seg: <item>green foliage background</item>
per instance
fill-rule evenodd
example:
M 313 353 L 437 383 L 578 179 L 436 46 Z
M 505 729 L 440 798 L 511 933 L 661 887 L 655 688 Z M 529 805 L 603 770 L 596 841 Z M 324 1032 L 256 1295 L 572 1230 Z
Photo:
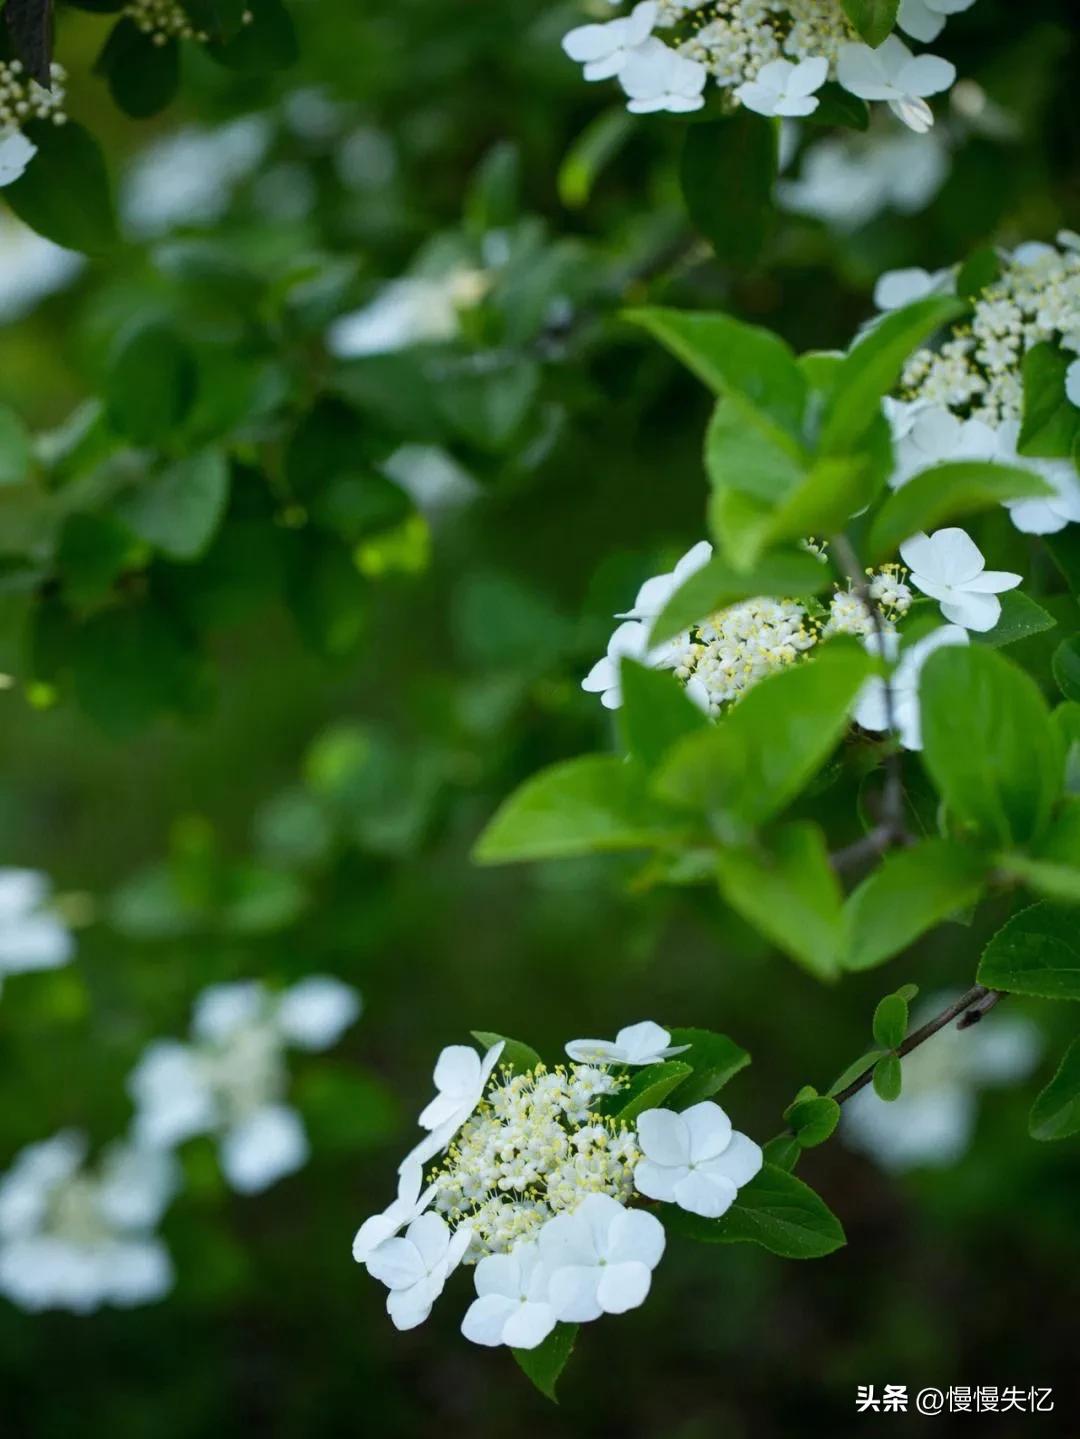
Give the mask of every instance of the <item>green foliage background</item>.
M 949 53 L 1022 121 L 1019 138 L 962 141 L 943 192 L 920 216 L 887 216 L 845 236 L 781 214 L 756 255 L 720 265 L 689 229 L 676 181 L 684 122 L 635 122 L 590 186 L 575 142 L 615 98 L 585 86 L 557 47 L 577 8 L 528 0 L 450 7 L 438 0 L 297 1 L 300 62 L 270 77 L 230 73 L 187 46 L 179 101 L 141 123 L 121 115 L 88 69 L 104 33 L 100 16 L 63 9 L 57 50 L 71 73 L 69 108 L 101 139 L 114 174 L 151 134 L 266 111 L 270 151 L 209 230 L 127 245 L 92 262 L 76 286 L 0 332 L 0 396 L 35 432 L 56 428 L 89 396 L 104 394 L 113 426 L 130 390 L 116 347 L 150 321 L 184 337 L 200 374 L 205 433 L 233 456 L 232 494 L 219 526 L 178 556 L 144 518 L 135 555 L 111 508 L 80 491 L 60 522 L 36 483 L 0 487 L 0 666 L 20 681 L 1 697 L 0 852 L 89 897 L 75 965 L 7 983 L 0 1006 L 0 1164 L 24 1144 L 74 1124 L 105 1142 L 129 1121 L 123 1078 L 150 1037 L 182 1032 L 197 989 L 216 979 L 334 972 L 363 989 L 367 1013 L 336 1051 L 295 1064 L 295 1094 L 314 1140 L 312 1164 L 256 1200 L 225 1191 L 208 1145 L 186 1151 L 187 1190 L 164 1222 L 180 1281 L 164 1305 L 83 1319 L 0 1308 L 0 1434 L 9 1435 L 397 1434 L 768 1436 L 857 1433 L 856 1384 L 1056 1384 L 1060 1410 L 1039 1432 L 1072 1433 L 1079 1242 L 1075 1147 L 1032 1144 L 1025 1119 L 1035 1087 L 985 1096 L 974 1146 L 957 1167 L 892 1180 L 834 1143 L 809 1154 L 802 1171 L 844 1219 L 849 1247 L 819 1265 L 786 1264 L 746 1245 L 703 1251 L 672 1244 L 644 1308 L 590 1329 L 553 1410 L 505 1355 L 473 1349 L 456 1335 L 463 1280 L 420 1331 L 398 1336 L 348 1249 L 358 1221 L 386 1202 L 438 1049 L 477 1028 L 518 1035 L 543 1052 L 642 1017 L 725 1030 L 755 1055 L 724 1096 L 741 1129 L 766 1138 L 801 1084 L 824 1085 L 865 1046 L 883 976 L 856 975 L 829 989 L 782 961 L 706 888 L 653 889 L 624 858 L 478 870 L 468 851 L 499 799 L 544 764 L 607 745 L 609 717 L 577 685 L 637 584 L 703 533 L 705 393 L 643 332 L 616 317 L 624 303 L 723 309 L 776 330 L 798 348 L 843 347 L 870 311 L 869 290 L 882 268 L 945 264 L 988 242 L 1044 238 L 1080 215 L 1075 33 L 1064 0 L 982 0 L 949 25 Z M 473 253 L 485 230 L 539 219 L 513 288 L 491 297 L 453 355 L 332 369 L 319 339 L 329 319 L 363 300 L 435 237 Z M 477 478 L 477 498 L 424 526 L 370 474 L 399 442 L 437 441 Z M 314 85 L 348 105 L 348 127 L 379 131 L 395 168 L 367 190 L 342 184 L 329 139 L 297 137 L 280 119 L 286 95 Z M 885 985 L 964 986 L 996 916 L 958 943 L 952 926 L 891 965 Z M 293 219 L 267 211 L 267 176 L 312 190 L 312 208 Z M 1029 1007 L 1049 1032 L 1040 1087 L 1073 1033 L 1068 1015 Z M 182 455 L 189 441 L 168 416 L 144 438 L 140 403 L 127 436 Z M 324 502 L 332 481 L 364 479 L 360 512 Z M 101 573 L 81 559 L 70 514 L 84 515 L 93 557 L 119 547 Z M 1027 665 L 1048 675 L 1054 634 L 1025 641 Z M 372 541 L 365 577 L 352 557 Z

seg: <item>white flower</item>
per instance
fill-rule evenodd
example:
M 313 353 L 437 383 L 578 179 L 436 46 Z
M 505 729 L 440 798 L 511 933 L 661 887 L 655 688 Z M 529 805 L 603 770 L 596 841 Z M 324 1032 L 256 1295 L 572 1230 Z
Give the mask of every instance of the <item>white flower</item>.
M 177 1166 L 169 1154 L 121 1143 L 107 1151 L 96 1171 L 85 1168 L 85 1139 L 67 1131 L 23 1150 L 0 1183 L 0 1293 L 30 1312 L 58 1308 L 86 1314 L 105 1304 L 132 1306 L 160 1298 L 172 1287 L 173 1273 L 168 1253 L 153 1231 L 178 1186 Z
M 921 671 L 929 655 L 942 646 L 968 644 L 970 639 L 966 630 L 954 625 L 945 625 L 933 631 L 903 652 L 890 680 L 893 714 L 901 745 L 908 750 L 922 749 L 921 722 L 918 688 Z M 865 682 L 856 699 L 853 713 L 856 721 L 862 728 L 881 733 L 889 728 L 884 679 L 878 675 Z M 891 661 L 896 657 L 898 638 L 895 632 L 885 632 L 884 657 Z M 881 655 L 882 649 L 876 633 L 867 637 L 864 643 L 870 652 Z
M 193 1037 L 200 1041 L 220 1044 L 226 1043 L 241 1031 L 256 1024 L 264 1013 L 267 997 L 264 987 L 257 980 L 212 984 L 198 995 L 193 1006 L 191 1029 Z
M 1020 585 L 1022 576 L 1007 572 L 986 571 L 983 554 L 966 532 L 959 527 L 940 529 L 931 535 L 920 533 L 908 539 L 900 548 L 901 557 L 911 572 L 911 582 L 924 593 L 938 601 L 945 619 L 968 630 L 984 632 L 994 629 L 1000 618 L 1002 606 L 997 594 Z
M 1020 427 L 1018 421 L 1010 420 L 997 430 L 998 450 L 996 457 L 1001 463 L 1014 465 L 1032 471 L 1053 487 L 1052 495 L 1004 502 L 1014 525 L 1020 532 L 1040 534 L 1056 533 L 1071 523 L 1080 522 L 1080 478 L 1070 460 L 1042 459 L 1019 455 L 1016 446 Z
M 430 1131 L 426 1139 L 420 1141 L 402 1162 L 399 1171 L 413 1162 L 424 1164 L 447 1146 L 476 1108 L 505 1046 L 500 1040 L 488 1050 L 483 1058 L 470 1046 L 455 1045 L 444 1048 L 436 1064 L 433 1077 L 438 1092 L 421 1113 L 418 1121 L 422 1127 Z
M 619 83 L 629 99 L 627 108 L 630 113 L 650 113 L 661 111 L 684 113 L 699 109 L 705 104 L 702 93 L 708 74 L 704 65 L 671 49 L 656 38 L 651 38 L 632 52 L 619 73 Z
M 633 607 L 628 611 L 618 614 L 616 618 L 631 620 L 656 620 L 671 597 L 689 577 L 705 566 L 712 557 L 714 547 L 707 541 L 700 541 L 682 556 L 672 571 L 648 579 L 640 587 Z
M 1080 407 L 1080 359 L 1071 362 L 1066 372 L 1065 382 L 1066 396 L 1074 406 Z
M 613 1064 L 640 1066 L 654 1063 L 685 1051 L 690 1045 L 671 1046 L 669 1032 L 653 1021 L 644 1021 L 620 1029 L 614 1041 L 591 1039 L 574 1040 L 565 1045 L 566 1052 L 571 1059 L 584 1063 Z
M 802 117 L 811 114 L 818 106 L 819 102 L 814 93 L 826 82 L 829 62 L 823 57 L 811 57 L 796 64 L 784 59 L 773 60 L 762 66 L 754 80 L 745 82 L 734 91 L 735 97 L 748 109 L 766 116 Z
M 179 1041 L 161 1040 L 148 1045 L 128 1078 L 127 1089 L 136 1107 L 135 1133 L 146 1144 L 172 1147 L 195 1135 L 212 1129 L 218 1121 L 219 1113 L 209 1080 L 192 1049 Z
M 584 65 L 584 77 L 588 82 L 614 77 L 624 68 L 635 51 L 650 36 L 657 17 L 658 7 L 654 0 L 642 0 L 629 15 L 601 24 L 590 24 L 573 29 L 564 36 L 561 46 L 569 58 Z
M 411 1223 L 404 1236 L 387 1239 L 370 1252 L 366 1261 L 368 1272 L 388 1288 L 387 1311 L 397 1329 L 404 1330 L 414 1328 L 426 1320 L 435 1301 L 443 1291 L 447 1278 L 460 1263 L 471 1239 L 471 1231 L 465 1225 L 452 1232 L 439 1215 L 425 1212 Z
M 37 147 L 18 129 L 9 128 L 0 132 L 0 187 L 4 187 L 21 177 L 30 161 L 37 154 Z
M 1000 448 L 999 437 L 990 426 L 978 419 L 961 420 L 944 406 L 915 404 L 902 407 L 894 403 L 885 410 L 893 425 L 894 451 L 894 467 L 888 478 L 889 487 L 896 489 L 902 487 L 916 474 L 938 464 L 968 460 L 991 460 L 998 457 Z
M 995 1012 L 962 1032 L 950 1025 L 938 1033 L 932 1042 L 919 1047 L 903 1060 L 903 1090 L 898 1100 L 883 1102 L 868 1085 L 843 1106 L 840 1134 L 846 1143 L 872 1156 L 885 1170 L 901 1171 L 923 1165 L 942 1166 L 956 1162 L 967 1148 L 977 1122 L 978 1090 L 985 1086 L 1020 1082 L 1034 1069 L 1043 1048 L 1039 1028 L 1026 1018 Z M 913 1014 L 912 1021 L 916 1027 L 942 1009 L 955 995 L 930 995 Z
M 276 1024 L 287 1043 L 309 1051 L 321 1051 L 336 1044 L 346 1029 L 352 1025 L 361 1013 L 361 998 L 355 989 L 330 976 L 313 975 L 291 986 L 279 999 L 276 1012 Z
M 332 355 L 344 359 L 397 352 L 418 345 L 445 342 L 455 339 L 460 332 L 460 311 L 476 304 L 479 296 L 463 284 L 463 278 L 480 272 L 458 269 L 441 277 L 409 276 L 387 282 L 366 306 L 341 316 L 332 323 L 327 334 L 327 346 Z
M 909 215 L 923 209 L 943 185 L 949 166 L 948 142 L 942 130 L 918 137 L 902 127 L 898 133 L 851 135 L 814 141 L 802 158 L 798 178 L 779 180 L 776 193 L 780 203 L 795 212 L 811 215 L 837 228 L 853 230 L 890 208 Z
M 896 22 L 898 27 L 911 37 L 924 43 L 929 43 L 938 37 L 944 27 L 948 16 L 967 10 L 975 0 L 901 0 Z
M 656 1217 L 641 1210 L 629 1210 L 607 1195 L 589 1194 L 572 1214 L 555 1215 L 541 1230 L 538 1240 L 541 1258 L 549 1272 L 548 1295 L 555 1318 L 568 1322 L 589 1322 L 604 1313 L 621 1313 L 641 1305 L 649 1291 L 652 1272 L 665 1250 L 664 1228 Z
M 419 1163 L 414 1162 L 404 1165 L 400 1173 L 397 1197 L 382 1213 L 370 1217 L 361 1224 L 353 1241 L 352 1254 L 357 1263 L 365 1263 L 371 1252 L 427 1210 L 435 1197 L 436 1187 L 432 1185 L 422 1192 L 424 1171 Z
M 223 1171 L 233 1189 L 244 1194 L 260 1193 L 281 1178 L 302 1168 L 309 1158 L 310 1148 L 301 1118 L 295 1110 L 283 1104 L 268 1104 L 246 1115 L 230 1126 L 220 1138 L 219 1155 Z
M 626 621 L 615 630 L 609 641 L 606 654 L 591 669 L 581 683 L 581 688 L 588 692 L 600 693 L 603 707 L 614 710 L 621 706 L 621 661 L 624 657 L 634 659 L 653 668 L 672 667 L 677 661 L 677 648 L 674 643 L 666 643 L 650 649 L 648 642 L 651 624 L 639 621 Z
M 718 1218 L 730 1208 L 740 1187 L 748 1182 L 762 1169 L 763 1157 L 760 1147 L 745 1135 L 733 1131 L 730 1120 L 721 1106 L 706 1100 L 680 1113 L 665 1109 L 651 1109 L 638 1116 L 638 1142 L 645 1156 L 634 1169 L 635 1188 L 648 1198 L 674 1203 L 684 1210 L 708 1218 Z
M 477 1296 L 464 1317 L 461 1328 L 464 1336 L 472 1342 L 488 1346 L 506 1345 L 518 1349 L 533 1349 L 548 1336 L 557 1322 L 548 1294 L 549 1276 L 536 1241 L 519 1242 L 509 1253 L 486 1256 L 476 1267 L 474 1278 Z
M 71 959 L 74 947 L 71 935 L 59 918 L 46 908 L 50 886 L 44 875 L 26 869 L 0 869 L 0 983 L 4 974 L 43 970 L 63 966 Z
M 862 43 L 848 43 L 841 48 L 837 60 L 837 78 L 842 87 L 862 99 L 887 101 L 891 110 L 912 130 L 922 134 L 933 126 L 933 114 L 924 97 L 949 89 L 955 78 L 955 68 L 950 62 L 933 55 L 914 56 L 897 36 L 891 35 L 875 50 Z
M 875 285 L 873 302 L 880 311 L 892 311 L 931 296 L 952 293 L 954 289 L 954 273 L 948 268 L 933 272 L 917 267 L 882 272 Z

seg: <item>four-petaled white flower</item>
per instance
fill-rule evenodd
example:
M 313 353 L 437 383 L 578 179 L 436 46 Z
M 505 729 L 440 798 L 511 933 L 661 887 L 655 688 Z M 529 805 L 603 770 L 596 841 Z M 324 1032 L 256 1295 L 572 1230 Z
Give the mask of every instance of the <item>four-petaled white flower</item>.
M 353 1258 L 359 1263 L 365 1263 L 372 1252 L 385 1241 L 397 1235 L 402 1228 L 410 1224 L 430 1207 L 436 1193 L 436 1186 L 432 1185 L 422 1192 L 423 1182 L 423 1169 L 420 1163 L 414 1161 L 404 1164 L 400 1172 L 397 1198 L 381 1213 L 370 1217 L 361 1224 L 353 1241 Z
M 704 104 L 703 91 L 708 73 L 704 65 L 671 49 L 656 38 L 652 37 L 634 49 L 619 73 L 619 83 L 628 97 L 627 111 L 640 114 L 667 111 L 673 113 L 687 113 L 701 108 Z
M 913 38 L 925 43 L 935 40 L 942 31 L 949 16 L 967 10 L 975 0 L 901 0 L 896 22 L 898 27 Z
M 1022 577 L 1011 572 L 986 571 L 984 556 L 965 530 L 951 526 L 929 535 L 920 532 L 900 546 L 901 557 L 911 572 L 911 582 L 924 593 L 938 601 L 945 619 L 968 630 L 984 632 L 994 629 L 1000 618 L 1002 606 L 997 594 L 1020 585 Z
M 505 1046 L 505 1041 L 500 1041 L 489 1048 L 482 1058 L 472 1046 L 455 1045 L 444 1048 L 436 1064 L 433 1077 L 438 1092 L 421 1113 L 418 1123 L 430 1132 L 406 1157 L 398 1171 L 413 1162 L 425 1163 L 446 1148 L 477 1107 Z
M 637 1066 L 648 1065 L 686 1051 L 690 1045 L 670 1045 L 671 1034 L 653 1021 L 644 1021 L 620 1029 L 614 1041 L 591 1039 L 578 1039 L 565 1044 L 566 1052 L 571 1059 L 580 1063 Z
M 828 60 L 823 57 L 811 57 L 794 64 L 785 58 L 771 61 L 762 66 L 754 80 L 745 82 L 733 91 L 734 95 L 746 108 L 764 116 L 803 117 L 817 109 L 819 102 L 815 93 L 825 83 L 828 72 Z
M 901 745 L 908 750 L 922 749 L 921 722 L 918 687 L 922 668 L 931 653 L 943 646 L 968 644 L 968 631 L 955 625 L 945 625 L 933 631 L 903 652 L 890 678 L 893 717 Z M 857 723 L 866 730 L 884 732 L 889 728 L 885 680 L 878 675 L 865 682 L 856 699 L 853 713 Z M 884 651 L 875 631 L 863 643 L 870 652 L 891 661 L 896 658 L 899 638 L 895 631 L 884 633 Z
M 509 1253 L 488 1255 L 476 1267 L 474 1279 L 477 1297 L 466 1312 L 461 1327 L 463 1335 L 472 1342 L 487 1346 L 505 1345 L 518 1349 L 532 1349 L 544 1341 L 558 1322 L 547 1294 L 550 1276 L 536 1240 L 517 1243 Z
M 892 429 L 894 444 L 894 466 L 888 478 L 889 487 L 896 489 L 902 487 L 916 474 L 935 465 L 966 460 L 989 460 L 1000 458 L 1000 440 L 993 428 L 979 419 L 962 420 L 943 406 L 888 401 L 885 408 Z
M 645 1157 L 635 1166 L 634 1180 L 637 1190 L 648 1198 L 673 1203 L 687 1211 L 708 1218 L 718 1218 L 730 1208 L 740 1187 L 748 1182 L 761 1170 L 763 1159 L 761 1148 L 744 1134 L 733 1131 L 730 1120 L 721 1106 L 706 1100 L 680 1113 L 665 1109 L 648 1110 L 637 1118 L 638 1140 Z
M 0 984 L 4 974 L 43 970 L 63 966 L 71 959 L 74 947 L 71 935 L 60 919 L 45 907 L 49 894 L 49 882 L 44 875 L 26 869 L 0 869 Z
M 426 1320 L 435 1301 L 443 1291 L 448 1277 L 460 1263 L 471 1240 L 471 1230 L 463 1225 L 452 1231 L 439 1214 L 423 1213 L 410 1224 L 404 1236 L 386 1239 L 368 1254 L 366 1264 L 369 1273 L 388 1288 L 387 1311 L 396 1328 L 403 1330 L 414 1328 Z
M 633 607 L 627 611 L 617 614 L 616 618 L 627 620 L 656 620 L 671 597 L 691 575 L 697 573 L 712 557 L 714 547 L 707 541 L 699 541 L 679 559 L 672 571 L 650 578 L 644 582 L 638 591 Z
M 10 184 L 21 177 L 30 162 L 37 153 L 37 147 L 18 129 L 10 128 L 0 133 L 0 188 Z
M 550 1305 L 557 1319 L 568 1322 L 590 1322 L 604 1313 L 621 1313 L 641 1305 L 649 1292 L 652 1271 L 664 1253 L 665 1237 L 662 1224 L 652 1215 L 640 1210 L 628 1210 L 608 1195 L 589 1194 L 572 1214 L 558 1214 L 541 1229 L 538 1242 L 542 1261 L 549 1271 L 548 1292 Z
M 949 88 L 956 76 L 955 66 L 940 57 L 925 54 L 915 57 L 897 36 L 891 35 L 875 49 L 861 43 L 850 43 L 841 47 L 837 60 L 837 78 L 842 87 L 863 100 L 886 100 L 891 110 L 912 130 L 922 134 L 933 126 L 933 114 L 925 98 Z
M 567 33 L 562 40 L 562 48 L 569 58 L 584 65 L 584 78 L 588 81 L 597 81 L 618 75 L 634 53 L 650 36 L 657 17 L 658 7 L 654 0 L 642 0 L 630 14 L 605 23 L 580 26 Z

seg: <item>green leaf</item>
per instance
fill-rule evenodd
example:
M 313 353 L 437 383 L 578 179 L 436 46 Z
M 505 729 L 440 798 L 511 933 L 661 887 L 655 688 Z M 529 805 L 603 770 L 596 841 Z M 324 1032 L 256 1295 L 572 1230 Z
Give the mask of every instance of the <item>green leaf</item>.
M 180 78 L 180 43 L 174 36 L 162 44 L 156 43 L 150 34 L 141 30 L 130 17 L 124 16 L 112 29 L 94 66 L 95 73 L 106 75 L 110 93 L 117 106 L 129 116 L 139 119 L 154 115 L 166 107 L 176 95 Z
M 568 148 L 559 167 L 557 181 L 560 201 L 567 209 L 581 209 L 587 204 L 596 181 L 608 164 L 624 146 L 634 129 L 634 117 L 628 114 L 622 104 L 602 112 L 589 122 Z
M 1000 595 L 1002 610 L 998 624 L 991 631 L 971 634 L 972 642 L 988 645 L 993 648 L 999 648 L 1053 628 L 1057 623 L 1047 611 L 1023 593 L 1014 590 Z
M 907 1032 L 909 1013 L 907 1000 L 897 992 L 886 996 L 880 1001 L 875 1010 L 872 1027 L 875 1044 L 886 1050 L 895 1050 L 900 1046 Z
M 731 564 L 744 572 L 754 567 L 775 529 L 776 512 L 786 497 L 799 491 L 807 474 L 806 462 L 793 439 L 745 401 L 731 395 L 718 401 L 706 434 L 705 465 L 712 489 L 709 511 L 710 532 Z
M 212 42 L 205 47 L 210 55 L 227 68 L 243 72 L 261 73 L 288 67 L 298 59 L 298 45 L 292 19 L 280 0 L 247 0 L 245 7 L 251 18 L 227 40 Z
M 750 571 L 736 571 L 724 559 L 715 556 L 688 578 L 670 598 L 653 625 L 649 644 L 661 643 L 720 610 L 745 599 L 761 596 L 803 599 L 830 587 L 833 582 L 828 567 L 806 551 L 784 550 L 764 555 Z
M 833 1098 L 815 1095 L 798 1100 L 785 1111 L 785 1117 L 794 1132 L 801 1149 L 816 1147 L 825 1142 L 832 1136 L 840 1120 L 840 1107 Z
M 1001 259 L 995 246 L 985 246 L 968 256 L 957 273 L 956 282 L 956 293 L 964 299 L 974 299 L 999 278 L 1001 273 Z
M 517 1364 L 540 1392 L 553 1402 L 557 1402 L 556 1389 L 557 1383 L 573 1351 L 579 1328 L 577 1324 L 559 1323 L 545 1340 L 532 1349 L 511 1349 L 512 1353 Z
M 664 798 L 716 816 L 728 816 L 731 836 L 764 822 L 789 804 L 825 761 L 845 731 L 851 704 L 870 668 L 872 660 L 860 646 L 831 640 L 810 663 L 790 665 L 763 679 L 709 731 L 680 740 L 659 770 L 655 787 Z
M 189 713 L 205 700 L 203 669 L 190 645 L 190 639 L 158 608 L 140 606 L 104 611 L 80 629 L 73 653 L 73 668 L 76 693 L 83 709 L 108 733 L 121 740 L 131 737 L 167 708 Z
M 437 387 L 437 403 L 441 412 L 454 431 L 482 451 L 495 455 L 504 453 L 515 446 L 524 422 L 537 397 L 540 384 L 540 366 L 529 358 L 505 362 L 495 369 L 448 374 Z
M 1055 681 L 1066 700 L 1080 702 L 1080 635 L 1074 635 L 1062 641 L 1055 651 L 1052 660 L 1052 667 Z
M 1069 796 L 1064 801 L 1034 854 L 1006 854 L 998 856 L 997 862 L 1000 868 L 1019 879 L 1042 896 L 1067 904 L 1080 903 L 1080 798 Z
M 1021 455 L 1052 458 L 1070 458 L 1080 431 L 1080 410 L 1069 401 L 1065 388 L 1066 373 L 1074 356 L 1062 352 L 1055 344 L 1041 343 L 1026 351 L 1022 365 L 1023 387 L 1023 418 L 1017 448 Z
M 719 260 L 745 269 L 759 264 L 773 217 L 772 192 L 777 170 L 777 127 L 765 118 L 740 107 L 731 117 L 714 123 L 697 124 L 687 127 L 680 172 L 681 188 L 690 218 L 711 244 Z
M 131 560 L 136 541 L 129 530 L 107 515 L 77 512 L 64 520 L 57 548 L 56 563 L 62 579 L 65 594 L 75 606 L 91 605 L 104 597 Z
M 843 8 L 848 18 L 864 41 L 872 48 L 877 48 L 893 30 L 899 6 L 899 0 L 843 0 Z
M 499 1065 L 508 1065 L 518 1074 L 537 1069 L 542 1063 L 540 1055 L 529 1046 L 494 1032 L 471 1031 L 472 1036 L 486 1051 L 499 1042 L 503 1043 L 504 1047 L 499 1060 Z
M 1071 1044 L 1053 1078 L 1035 1099 L 1029 1118 L 1029 1132 L 1033 1138 L 1042 1141 L 1061 1140 L 1080 1132 L 1080 1038 Z
M 773 1138 L 762 1147 L 765 1163 L 789 1173 L 793 1171 L 802 1153 L 802 1147 L 797 1138 L 791 1135 L 783 1134 Z
M 69 120 L 59 127 L 46 120 L 30 121 L 22 129 L 39 150 L 23 175 L 4 188 L 4 198 L 17 215 L 37 233 L 64 247 L 95 255 L 110 251 L 118 242 L 110 183 L 102 152 L 93 137 L 79 123 Z
M 766 1163 L 756 1177 L 740 1189 L 731 1208 L 719 1219 L 709 1220 L 666 1205 L 662 1211 L 663 1222 L 670 1231 L 699 1241 L 720 1243 L 743 1242 L 755 1243 L 781 1257 L 795 1259 L 822 1257 L 845 1245 L 846 1239 L 840 1222 L 816 1192 L 782 1168 Z
M 116 430 L 137 445 L 162 445 L 188 415 L 195 397 L 197 381 L 195 362 L 188 348 L 170 327 L 152 319 L 122 333 L 110 358 L 105 385 L 105 395 L 109 420 Z
M 32 455 L 30 435 L 20 417 L 7 405 L 0 404 L 0 487 L 21 484 L 29 477 L 32 463 Z
M 677 741 L 686 735 L 700 731 L 708 726 L 708 719 L 688 698 L 684 688 L 670 671 L 652 669 L 624 657 L 621 667 L 622 706 L 619 715 L 620 728 L 625 746 L 630 754 L 648 768 L 656 766 Z
M 861 971 L 876 966 L 907 947 L 924 932 L 979 900 L 989 866 L 985 854 L 948 839 L 931 838 L 911 847 L 893 852 L 852 892 L 845 905 L 848 942 L 844 968 Z
M 827 1094 L 831 1097 L 839 1094 L 852 1083 L 863 1075 L 870 1069 L 883 1057 L 884 1051 L 880 1050 L 872 1050 L 862 1056 L 851 1064 L 841 1073 L 830 1087 Z
M 967 304 L 952 297 L 928 297 L 887 315 L 854 345 L 838 366 L 826 404 L 819 440 L 820 452 L 824 454 L 848 453 L 853 449 L 881 412 L 880 400 L 894 388 L 904 364 L 914 349 L 934 332 L 966 312 Z
M 868 546 L 874 557 L 893 554 L 901 543 L 920 531 L 929 532 L 946 522 L 986 509 L 994 508 L 1006 500 L 1051 494 L 1051 488 L 1043 478 L 1025 469 L 980 461 L 958 461 L 936 465 L 914 476 L 884 502 L 871 527 Z
M 1022 911 L 1011 919 L 991 940 L 984 952 L 977 973 L 977 981 L 989 988 L 1049 999 L 1080 999 L 1080 931 L 1075 910 L 1043 902 Z
M 174 559 L 192 561 L 204 552 L 214 535 L 224 513 L 229 487 L 229 469 L 223 452 L 209 448 L 187 456 L 146 477 L 118 508 L 121 518 L 140 537 Z
M 679 1087 L 674 1096 L 679 1108 L 683 1109 L 710 1098 L 722 1089 L 732 1077 L 750 1063 L 750 1055 L 725 1035 L 698 1028 L 675 1028 L 670 1031 L 672 1045 L 689 1045 L 688 1049 L 677 1057 L 680 1062 L 689 1066 L 692 1073 Z
M 794 441 L 800 432 L 808 385 L 788 344 L 763 327 L 748 325 L 725 314 L 690 312 L 661 308 L 624 311 L 625 318 L 644 327 L 718 395 L 737 398 L 747 410 L 771 421 L 770 431 L 782 439 L 785 431 L 793 453 L 799 453 Z
M 677 1058 L 646 1066 L 637 1070 L 626 1087 L 608 1098 L 602 1111 L 608 1113 L 622 1124 L 630 1125 L 645 1111 L 657 1107 L 693 1073 L 691 1066 Z
M 955 817 L 990 842 L 1009 847 L 1034 841 L 1045 828 L 1063 785 L 1063 753 L 1061 739 L 1050 719 L 1049 710 L 1034 680 L 997 652 L 981 646 L 943 648 L 929 656 L 920 680 L 924 760 L 938 790 Z
M 766 846 L 723 849 L 716 858 L 721 892 L 729 905 L 817 978 L 828 981 L 837 977 L 843 953 L 842 896 L 821 829 L 808 821 L 799 821 L 778 829 Z
M 678 844 L 689 839 L 689 825 L 650 796 L 646 772 L 638 763 L 613 756 L 587 756 L 553 765 L 527 781 L 504 802 L 480 837 L 473 854 L 476 861 L 485 864 L 532 860 Z
M 900 1096 L 902 1089 L 902 1066 L 899 1057 L 894 1054 L 886 1054 L 875 1063 L 872 1081 L 873 1087 L 878 1097 L 887 1102 L 895 1101 Z

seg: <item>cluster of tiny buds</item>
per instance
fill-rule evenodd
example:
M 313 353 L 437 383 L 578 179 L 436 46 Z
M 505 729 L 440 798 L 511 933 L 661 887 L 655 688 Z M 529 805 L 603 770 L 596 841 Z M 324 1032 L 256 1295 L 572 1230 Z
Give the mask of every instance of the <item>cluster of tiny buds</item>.
M 57 125 L 64 124 L 67 118 L 62 108 L 66 93 L 64 83 L 67 77 L 63 66 L 53 63 L 50 68 L 50 89 L 46 89 L 26 73 L 20 60 L 0 61 L 0 131 L 21 127 L 25 122 L 33 120 L 48 120 Z
M 210 38 L 207 32 L 197 29 L 193 24 L 189 15 L 177 0 L 129 0 L 123 12 L 126 17 L 130 18 L 141 32 L 150 37 L 153 44 L 160 47 L 165 45 L 173 38 L 191 40 L 206 44 Z M 245 10 L 241 16 L 241 24 L 248 25 L 253 24 L 254 16 L 250 10 Z
M 657 28 L 675 28 L 679 52 L 706 65 L 721 85 L 733 87 L 756 76 L 763 65 L 782 56 L 796 61 L 814 54 L 834 59 L 841 45 L 858 37 L 839 4 L 821 0 L 789 0 L 786 4 L 741 0 L 712 0 L 696 4 L 681 0 L 661 0 Z

